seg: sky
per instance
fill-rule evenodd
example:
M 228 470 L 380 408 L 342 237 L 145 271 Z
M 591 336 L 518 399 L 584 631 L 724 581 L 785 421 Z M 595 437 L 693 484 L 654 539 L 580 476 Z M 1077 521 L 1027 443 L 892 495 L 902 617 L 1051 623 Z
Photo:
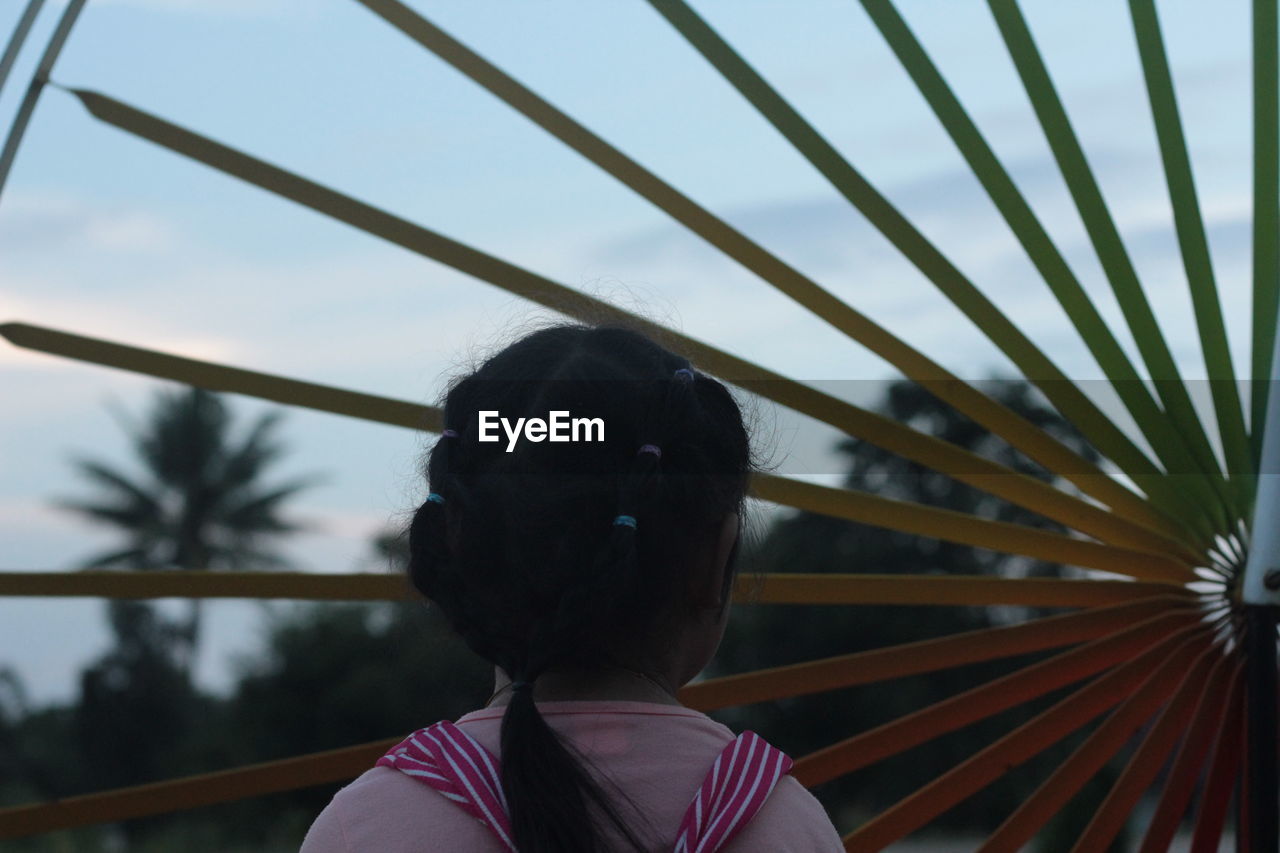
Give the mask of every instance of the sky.
M 724 256 L 352 0 L 91 0 L 52 75 L 58 83 L 97 90 L 798 379 L 867 400 L 895 370 Z M 548 314 L 501 291 L 97 122 L 65 91 L 44 92 L 0 202 L 0 317 L 397 398 L 430 403 L 472 361 Z M 647 4 L 638 0 L 415 0 L 410 5 L 688 195 L 965 379 L 1013 372 L 1007 361 Z M 941 127 L 857 2 L 850 0 L 698 0 L 691 4 L 1064 369 L 1107 404 L 1098 369 Z M 1024 10 L 1185 375 L 1204 377 L 1130 20 L 1122 2 L 1027 0 Z M 136 472 L 116 411 L 140 417 L 165 382 L 0 345 L 0 570 L 63 571 L 114 542 L 113 536 L 53 507 L 54 499 L 89 495 L 69 460 L 88 456 Z M 1237 365 L 1247 364 L 1249 322 L 1250 120 L 1248 3 L 1209 3 L 1158 2 Z M 986 6 L 978 0 L 906 0 L 897 4 L 1045 224 L 1127 350 L 1135 350 Z M 327 478 L 292 504 L 292 516 L 313 526 L 281 549 L 307 571 L 378 570 L 368 540 L 423 499 L 417 463 L 430 437 L 334 415 L 290 409 L 280 432 L 291 448 L 275 477 L 320 473 Z M 0 599 L 0 664 L 17 670 L 34 705 L 72 698 L 80 670 L 108 641 L 101 602 L 89 599 Z M 198 680 L 224 690 L 245 655 L 260 647 L 265 612 L 289 606 L 233 601 L 210 603 Z M 760 441 L 785 474 L 831 475 L 833 430 L 762 405 Z M 0 123 L 9 123 L 63 4 L 49 3 L 0 98 Z M 269 405 L 233 396 L 237 421 L 247 424 Z M 24 3 L 0 3 L 0 33 L 11 31 Z

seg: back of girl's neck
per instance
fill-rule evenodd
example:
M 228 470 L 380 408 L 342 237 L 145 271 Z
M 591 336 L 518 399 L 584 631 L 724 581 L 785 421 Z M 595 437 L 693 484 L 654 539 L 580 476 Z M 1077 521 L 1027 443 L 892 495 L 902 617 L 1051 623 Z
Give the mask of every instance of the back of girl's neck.
M 680 706 L 673 689 L 661 676 L 620 669 L 611 669 L 592 672 L 576 672 L 548 671 L 539 676 L 531 685 L 534 702 L 577 701 L 628 701 Z M 510 680 L 499 669 L 495 674 L 495 692 L 485 707 L 499 707 L 508 704 L 512 696 Z

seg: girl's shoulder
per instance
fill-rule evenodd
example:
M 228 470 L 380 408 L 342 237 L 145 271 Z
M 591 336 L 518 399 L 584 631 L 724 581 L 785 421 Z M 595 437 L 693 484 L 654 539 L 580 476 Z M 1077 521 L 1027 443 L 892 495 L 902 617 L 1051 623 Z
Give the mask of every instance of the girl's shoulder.
M 374 849 L 387 853 L 421 853 L 425 837 L 449 850 L 489 850 L 493 844 L 488 831 L 444 798 L 424 791 L 422 785 L 409 776 L 391 767 L 374 766 L 336 792 L 309 829 L 299 853 L 357 853 Z
M 758 851 L 774 853 L 842 853 L 845 849 L 840 836 L 825 809 L 815 796 L 791 775 L 782 777 L 758 813 L 729 844 L 722 848 L 723 853 L 754 853 Z

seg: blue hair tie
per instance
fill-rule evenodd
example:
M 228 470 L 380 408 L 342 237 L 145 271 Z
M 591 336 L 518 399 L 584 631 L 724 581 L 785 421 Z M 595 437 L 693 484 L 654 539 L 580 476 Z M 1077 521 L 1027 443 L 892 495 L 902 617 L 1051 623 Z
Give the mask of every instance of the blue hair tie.
M 692 369 L 688 368 L 679 368 L 674 373 L 675 378 L 679 379 L 682 381 L 689 382 L 695 380 L 695 375 Z
M 428 495 L 426 499 L 428 502 L 432 502 L 440 504 L 445 504 L 445 499 L 442 495 L 433 492 Z
M 633 516 L 627 515 L 617 515 L 613 521 L 614 526 L 627 526 L 636 529 L 637 527 L 637 521 Z
M 454 438 L 458 437 L 458 433 L 452 429 L 444 429 L 441 433 L 441 438 Z

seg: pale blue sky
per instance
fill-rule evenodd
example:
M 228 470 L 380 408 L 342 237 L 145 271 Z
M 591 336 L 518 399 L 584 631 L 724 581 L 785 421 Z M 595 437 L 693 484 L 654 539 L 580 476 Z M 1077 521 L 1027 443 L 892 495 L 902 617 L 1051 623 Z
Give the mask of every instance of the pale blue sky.
M 350 0 L 91 0 L 53 75 L 57 81 L 104 92 L 569 284 L 620 302 L 796 378 L 881 381 L 894 371 L 705 245 L 513 111 Z M 532 315 L 524 302 L 100 124 L 64 92 L 45 92 L 0 205 L 0 316 L 403 398 L 432 400 L 445 376 Z M 642 0 L 416 0 L 412 6 L 706 206 L 965 377 L 1005 368 L 1004 360 Z M 1099 374 L 934 118 L 855 0 L 699 0 L 694 5 L 1075 378 Z M 1030 0 L 1023 6 L 1187 374 L 1203 375 L 1125 3 Z M 0 537 L 3 569 L 63 570 L 111 539 L 49 508 L 53 496 L 82 494 L 65 460 L 76 451 L 132 465 L 108 403 L 139 412 L 158 381 L 22 352 L 0 343 Z M 1248 3 L 1159 3 L 1239 364 L 1247 351 L 1250 155 Z M 1119 316 L 985 6 L 978 0 L 910 0 L 898 4 L 1117 328 Z M 326 471 L 330 482 L 296 502 L 297 515 L 322 526 L 287 549 L 303 567 L 323 572 L 367 568 L 367 537 L 418 497 L 415 464 L 423 440 L 402 430 L 297 410 L 285 422 L 294 451 L 280 474 Z M 0 600 L 0 662 L 16 664 L 38 702 L 65 697 L 106 636 L 97 601 Z M 201 677 L 225 685 L 231 652 L 254 648 L 260 608 L 252 603 L 213 603 Z M 60 4 L 50 3 L 0 100 L 0 122 L 12 116 Z M 809 454 L 831 431 L 781 417 L 764 438 L 779 453 Z M 8 33 L 23 4 L 0 2 L 0 31 Z M 263 406 L 235 398 L 244 419 Z

